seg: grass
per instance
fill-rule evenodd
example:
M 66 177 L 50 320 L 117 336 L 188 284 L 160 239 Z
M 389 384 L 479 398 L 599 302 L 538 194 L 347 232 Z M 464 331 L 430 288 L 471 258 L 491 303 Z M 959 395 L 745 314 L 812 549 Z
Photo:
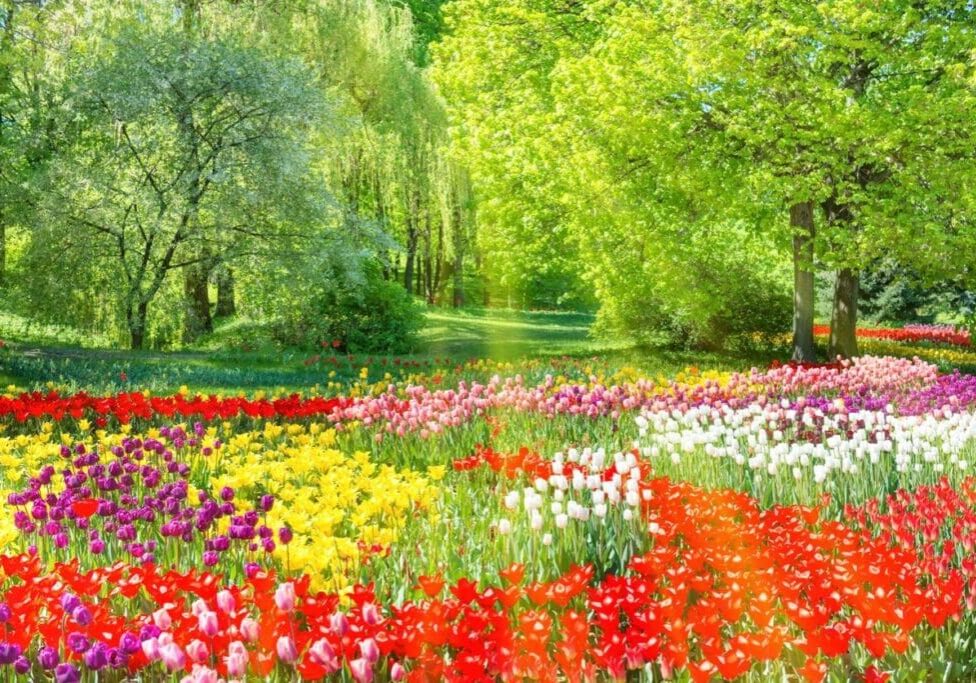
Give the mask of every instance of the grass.
M 362 366 L 376 364 L 378 359 L 360 354 L 335 366 L 311 361 L 315 355 L 307 350 L 277 348 L 267 340 L 266 331 L 251 321 L 237 319 L 223 322 L 216 331 L 191 349 L 170 352 L 111 349 L 106 340 L 68 328 L 34 325 L 9 314 L 0 314 L 0 324 L 7 347 L 0 357 L 0 384 L 33 390 L 57 386 L 64 389 L 109 392 L 135 387 L 160 393 L 176 391 L 183 386 L 201 393 L 273 390 L 299 391 L 355 378 Z M 592 359 L 602 367 L 615 368 L 631 366 L 652 374 L 671 375 L 692 364 L 705 369 L 739 369 L 769 363 L 768 354 L 710 353 L 640 348 L 623 339 L 599 340 L 589 335 L 594 316 L 584 313 L 538 312 L 486 309 L 430 309 L 420 337 L 420 352 L 403 358 L 427 366 L 482 358 L 513 362 L 528 359 Z

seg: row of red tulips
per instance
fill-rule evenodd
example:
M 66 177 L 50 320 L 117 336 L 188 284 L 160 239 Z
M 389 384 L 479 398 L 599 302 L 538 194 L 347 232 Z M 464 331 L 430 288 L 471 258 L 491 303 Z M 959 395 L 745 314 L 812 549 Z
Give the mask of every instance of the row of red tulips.
M 930 325 L 919 324 L 915 325 L 907 325 L 901 328 L 878 328 L 858 327 L 856 334 L 858 338 L 869 339 L 881 339 L 909 343 L 930 342 L 949 345 L 967 347 L 971 345 L 971 338 L 968 330 L 948 325 Z M 818 336 L 827 336 L 831 333 L 829 325 L 816 325 L 813 333 Z
M 527 581 L 525 567 L 512 565 L 494 582 L 417 576 L 414 598 L 396 606 L 375 595 L 371 586 L 358 586 L 351 594 L 352 607 L 342 608 L 338 595 L 309 593 L 307 580 L 281 581 L 271 572 L 252 566 L 241 585 L 226 585 L 218 575 L 117 564 L 85 573 L 73 562 L 46 570 L 35 556 L 0 557 L 5 579 L 0 594 L 0 661 L 21 673 L 51 671 L 60 683 L 76 682 L 82 672 L 110 667 L 129 672 L 185 673 L 190 681 L 209 682 L 222 677 L 266 676 L 276 670 L 312 681 L 343 670 L 362 683 L 377 676 L 418 681 L 487 681 L 499 679 L 581 680 L 600 672 L 616 677 L 649 665 L 664 674 L 687 668 L 695 681 L 737 677 L 760 663 L 781 659 L 809 681 L 823 681 L 829 662 L 858 648 L 870 659 L 907 651 L 917 627 L 939 628 L 973 608 L 976 595 L 976 564 L 971 550 L 976 540 L 976 479 L 954 488 L 947 483 L 898 494 L 886 506 L 873 502 L 848 512 L 852 525 L 820 520 L 818 508 L 785 505 L 762 511 L 745 493 L 707 490 L 661 478 L 647 479 L 641 510 L 655 537 L 652 551 L 631 558 L 624 572 L 597 577 L 592 566 L 578 566 L 552 581 Z
M 249 399 L 241 397 L 193 396 L 178 394 L 167 396 L 148 396 L 141 392 L 126 392 L 105 396 L 94 396 L 83 392 L 67 395 L 51 392 L 47 393 L 33 392 L 11 397 L 0 396 L 0 419 L 11 417 L 20 423 L 30 419 L 51 419 L 57 421 L 69 418 L 76 420 L 94 418 L 98 426 L 105 426 L 110 418 L 124 424 L 136 419 L 148 420 L 201 419 L 208 421 L 216 419 L 229 420 L 241 417 L 252 418 L 296 420 L 329 416 L 337 407 L 343 407 L 353 402 L 350 398 L 302 397 L 296 394 L 276 399 Z

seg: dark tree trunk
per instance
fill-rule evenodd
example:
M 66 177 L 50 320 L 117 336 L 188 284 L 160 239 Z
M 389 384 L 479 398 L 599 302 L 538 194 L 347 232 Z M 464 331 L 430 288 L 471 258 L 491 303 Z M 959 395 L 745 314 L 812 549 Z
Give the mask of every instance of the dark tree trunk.
M 431 215 L 429 203 L 425 206 L 424 221 L 423 244 L 423 267 L 422 290 L 426 303 L 430 304 L 434 304 L 433 281 L 433 264 L 432 260 L 433 240 L 433 236 L 431 228 Z
M 441 303 L 441 295 L 444 288 L 444 283 L 449 275 L 447 272 L 448 268 L 445 256 L 446 249 L 445 240 L 444 222 L 442 218 L 438 220 L 437 241 L 437 246 L 435 256 L 435 267 L 432 286 L 432 303 L 436 302 Z
M 404 270 L 404 286 L 408 293 L 412 294 L 416 291 L 414 287 L 414 283 L 415 261 L 417 249 L 417 232 L 415 224 L 412 218 L 408 217 L 407 222 L 408 229 L 406 258 Z
M 4 220 L 2 207 L 0 207 L 0 286 L 5 285 L 6 267 L 6 224 Z
M 415 292 L 419 295 L 423 295 L 423 264 L 419 253 L 416 257 L 416 261 L 415 265 L 416 273 Z
M 465 245 L 464 238 L 462 209 L 460 201 L 455 200 L 452 209 L 451 219 L 452 223 L 452 238 L 454 250 L 453 267 L 452 302 L 453 308 L 461 308 L 464 304 L 463 273 L 463 265 Z
M 215 314 L 218 317 L 225 317 L 234 315 L 236 312 L 235 285 L 233 270 L 225 265 L 219 268 L 217 275 L 217 300 Z
M 837 272 L 835 283 L 831 323 L 829 350 L 831 357 L 840 357 L 849 358 L 858 355 L 856 333 L 859 290 L 859 274 L 851 268 L 844 268 Z
M 414 292 L 413 280 L 414 278 L 414 255 L 408 242 L 408 247 L 404 269 L 404 286 L 407 292 L 411 294 Z
M 183 267 L 186 312 L 184 320 L 184 331 L 183 338 L 184 342 L 191 342 L 195 340 L 202 334 L 213 331 L 213 323 L 211 315 L 208 282 L 209 270 L 203 262 Z
M 147 320 L 148 302 L 140 301 L 134 309 L 130 303 L 126 312 L 127 320 L 130 336 L 130 349 L 139 350 L 143 348 L 145 339 L 145 331 Z
M 801 202 L 790 207 L 790 223 L 793 235 L 794 292 L 793 299 L 793 360 L 808 362 L 814 362 L 816 358 L 813 336 L 815 288 L 813 265 L 814 255 L 814 240 L 815 228 L 812 202 Z

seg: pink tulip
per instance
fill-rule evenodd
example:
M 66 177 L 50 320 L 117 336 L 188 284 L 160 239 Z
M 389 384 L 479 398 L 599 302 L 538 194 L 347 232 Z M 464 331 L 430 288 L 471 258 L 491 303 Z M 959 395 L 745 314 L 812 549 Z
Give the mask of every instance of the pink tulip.
M 381 622 L 382 618 L 377 607 L 374 603 L 365 603 L 362 608 L 362 616 L 366 624 L 371 625 L 375 625 Z
M 246 617 L 241 621 L 240 628 L 241 635 L 249 642 L 256 642 L 259 638 L 260 628 L 258 622 L 250 617 Z
M 246 652 L 242 655 L 237 653 L 230 654 L 224 658 L 224 662 L 227 668 L 227 672 L 229 676 L 243 676 L 246 674 L 248 662 L 248 658 Z
M 186 664 L 186 658 L 184 652 L 174 641 L 160 648 L 160 657 L 165 667 L 170 671 L 176 671 L 184 668 Z
M 289 636 L 282 636 L 277 639 L 276 649 L 279 659 L 284 662 L 290 664 L 295 662 L 298 658 L 298 652 L 294 640 Z
M 191 675 L 185 677 L 181 679 L 181 683 L 219 683 L 220 679 L 216 671 L 200 664 L 194 664 Z
M 206 602 L 202 599 L 197 599 L 192 603 L 191 608 L 191 613 L 195 616 L 199 616 L 202 612 L 210 611 L 208 606 Z
M 393 662 L 390 667 L 390 677 L 392 681 L 399 681 L 403 680 L 406 676 L 406 672 L 403 666 L 397 662 Z
M 287 613 L 293 611 L 295 607 L 296 596 L 294 588 L 294 584 L 290 582 L 286 582 L 277 587 L 274 598 L 279 610 Z
M 160 608 L 160 609 L 152 613 L 153 622 L 155 626 L 164 631 L 168 630 L 170 627 L 172 622 L 170 617 L 166 608 Z
M 372 638 L 368 638 L 359 642 L 359 648 L 363 657 L 372 664 L 378 660 L 380 656 L 380 651 L 376 641 Z
M 212 638 L 216 636 L 219 632 L 219 627 L 217 615 L 216 613 L 208 610 L 199 614 L 198 617 L 198 626 L 200 631 L 206 636 Z
M 151 638 L 142 641 L 141 646 L 143 652 L 145 656 L 150 662 L 158 660 L 160 657 L 160 648 L 157 638 Z
M 349 624 L 348 619 L 343 612 L 335 612 L 330 617 L 331 630 L 341 637 L 345 635 L 349 629 Z
M 209 651 L 207 645 L 200 640 L 195 639 L 186 646 L 186 653 L 191 662 L 202 663 L 208 659 L 209 655 Z
M 325 668 L 326 668 L 328 673 L 333 673 L 340 668 L 334 648 L 324 639 L 319 639 L 310 647 L 310 654 L 313 660 Z
M 372 664 L 365 659 L 360 658 L 349 661 L 350 670 L 354 680 L 358 683 L 371 683 L 374 675 Z
M 217 605 L 220 610 L 227 614 L 231 614 L 235 611 L 236 603 L 232 593 L 227 590 L 222 590 L 217 593 L 216 598 Z

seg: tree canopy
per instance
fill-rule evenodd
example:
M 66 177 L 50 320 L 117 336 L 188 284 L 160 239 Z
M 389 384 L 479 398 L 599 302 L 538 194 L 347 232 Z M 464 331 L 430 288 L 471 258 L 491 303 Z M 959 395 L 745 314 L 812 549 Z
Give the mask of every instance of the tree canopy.
M 353 309 L 415 321 L 410 302 L 599 310 L 598 332 L 621 333 L 643 342 L 713 347 L 778 335 L 793 326 L 794 357 L 812 360 L 817 281 L 831 280 L 831 354 L 853 355 L 859 301 L 871 310 L 889 271 L 959 293 L 972 287 L 976 101 L 976 9 L 967 2 L 843 2 L 654 0 L 289 0 L 284 2 L 0 0 L 0 278 L 5 306 L 35 318 L 102 332 L 134 347 L 189 344 L 214 329 L 213 319 L 237 314 L 269 322 L 282 343 L 313 344 L 378 323 L 346 314 Z M 391 297 L 390 307 L 364 303 Z

